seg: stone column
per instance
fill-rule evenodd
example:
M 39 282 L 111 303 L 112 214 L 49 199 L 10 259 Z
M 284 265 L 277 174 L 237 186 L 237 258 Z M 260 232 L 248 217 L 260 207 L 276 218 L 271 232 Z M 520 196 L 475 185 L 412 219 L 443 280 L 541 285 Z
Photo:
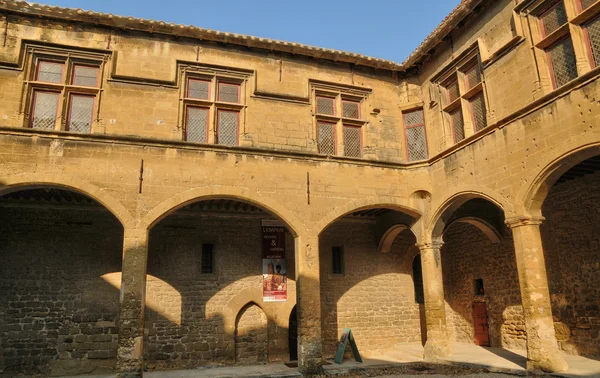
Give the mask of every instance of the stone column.
M 420 250 L 424 291 L 425 307 L 425 315 L 427 334 L 427 339 L 424 349 L 424 360 L 434 361 L 442 357 L 450 356 L 450 351 L 449 340 L 447 332 L 443 281 L 440 250 L 443 244 L 442 240 L 420 244 L 417 244 Z
M 295 240 L 297 291 L 298 340 L 298 355 L 299 371 L 305 374 L 314 374 L 322 372 L 322 348 L 321 315 L 320 276 L 319 247 L 319 237 L 315 234 L 310 236 L 300 235 Z
M 558 372 L 567 370 L 568 366 L 564 358 L 560 355 L 555 335 L 544 255 L 539 227 L 544 218 L 540 217 L 536 218 L 526 216 L 507 219 L 506 223 L 512 230 L 514 242 L 523 308 L 527 339 L 527 368 L 531 370 L 540 369 L 547 372 Z
M 123 378 L 143 377 L 143 347 L 144 325 L 144 315 L 148 242 L 148 231 L 144 229 L 129 229 L 125 228 L 124 233 L 121 292 L 121 304 L 119 324 L 119 330 L 118 361 L 117 365 L 118 371 L 118 377 Z

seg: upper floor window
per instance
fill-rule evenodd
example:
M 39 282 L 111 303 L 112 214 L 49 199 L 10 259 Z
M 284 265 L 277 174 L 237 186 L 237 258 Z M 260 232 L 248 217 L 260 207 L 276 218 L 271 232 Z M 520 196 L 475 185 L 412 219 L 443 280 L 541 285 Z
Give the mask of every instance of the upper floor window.
M 316 129 L 318 148 L 319 154 L 332 155 L 340 155 L 351 157 L 362 157 L 363 141 L 363 127 L 365 122 L 361 120 L 361 108 L 362 98 L 342 93 L 326 92 L 318 92 L 315 96 L 315 107 Z M 341 140 L 338 140 L 338 135 L 341 135 Z
M 407 157 L 409 162 L 424 160 L 428 159 L 428 154 L 426 133 L 423 108 L 409 111 L 403 113 L 403 117 L 405 129 L 405 135 L 407 143 Z
M 478 54 L 472 52 L 448 69 L 442 77 L 440 84 L 443 92 L 442 101 L 443 109 L 450 127 L 453 142 L 457 143 L 464 139 L 469 135 L 468 130 L 472 130 L 475 133 L 483 129 L 487 126 L 487 113 L 486 100 L 484 88 L 484 76 L 482 66 Z
M 537 27 L 532 27 L 533 37 L 539 62 L 545 62 L 546 66 L 541 68 L 542 83 L 546 83 L 550 89 L 556 89 L 568 83 L 586 71 L 597 66 L 600 56 L 600 22 L 598 18 L 600 14 L 600 2 L 596 0 L 548 0 L 533 3 L 527 11 L 537 22 Z
M 190 75 L 187 79 L 183 102 L 184 106 L 183 133 L 182 138 L 187 141 L 202 143 L 213 143 L 222 145 L 233 146 L 239 145 L 242 103 L 241 92 L 242 80 L 215 76 Z
M 62 130 L 83 133 L 91 133 L 97 101 L 100 91 L 100 76 L 101 60 L 89 60 L 70 56 L 52 56 L 35 54 L 33 58 L 34 64 L 31 71 L 31 78 L 28 82 L 28 126 L 35 129 L 46 130 Z

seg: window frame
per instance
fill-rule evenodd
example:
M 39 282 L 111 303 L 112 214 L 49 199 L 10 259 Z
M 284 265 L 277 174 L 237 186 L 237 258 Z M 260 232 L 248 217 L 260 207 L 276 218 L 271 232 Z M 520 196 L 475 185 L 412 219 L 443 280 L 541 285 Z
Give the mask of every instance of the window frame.
M 541 39 L 544 39 L 551 35 L 555 33 L 565 25 L 568 25 L 569 23 L 566 7 L 564 0 L 552 0 L 555 2 L 549 2 L 547 6 L 543 7 L 537 16 Z M 567 18 L 565 24 L 561 25 L 554 30 L 547 34 L 545 24 L 544 26 L 543 16 L 547 14 L 560 5 L 558 4 L 562 4 L 565 9 L 565 14 Z
M 188 76 L 186 81 L 185 98 L 186 99 L 188 99 L 200 101 L 211 101 L 212 89 L 212 80 L 193 76 Z M 192 97 L 190 96 L 191 86 L 190 84 L 192 81 L 205 82 L 208 84 L 208 89 L 207 98 L 205 99 L 198 98 Z
M 361 101 L 350 99 L 343 97 L 342 98 L 341 102 L 342 100 L 341 118 L 356 120 L 360 120 L 362 115 L 361 112 Z M 344 116 L 344 112 L 343 108 L 345 103 L 349 103 L 356 104 L 357 106 L 357 113 L 358 113 L 356 118 Z
M 581 23 L 581 27 L 584 37 L 585 45 L 589 63 L 592 70 L 599 65 L 594 56 L 591 38 L 590 39 L 589 32 L 589 24 L 595 21 L 600 20 L 600 13 L 598 13 L 582 24 Z
M 37 99 L 37 93 L 51 93 L 57 95 L 57 105 L 55 113 L 53 130 L 56 130 L 56 123 L 59 119 L 59 112 L 61 96 L 61 91 L 54 91 L 46 89 L 35 89 L 35 87 L 32 91 L 31 100 L 31 107 L 29 119 L 29 123 L 28 127 L 32 129 L 39 130 L 41 129 L 35 129 L 33 124 L 35 120 L 34 113 L 35 115 L 35 106 Z
M 333 117 L 338 117 L 337 110 L 337 106 L 336 96 L 329 96 L 318 94 L 315 97 L 315 112 L 318 116 Z M 319 112 L 318 100 L 321 98 L 331 100 L 332 104 L 333 112 L 332 114 L 322 113 Z
M 199 273 L 204 276 L 212 276 L 216 275 L 216 262 L 215 243 L 202 243 L 201 246 L 200 265 L 200 269 Z M 204 271 L 204 258 L 205 246 L 209 246 L 210 245 L 211 247 L 211 267 L 210 272 Z
M 69 81 L 71 86 L 86 88 L 97 88 L 101 85 L 99 85 L 100 77 L 100 67 L 98 66 L 83 63 L 75 62 L 72 64 L 72 68 L 71 70 L 72 74 L 70 79 Z M 95 85 L 96 86 L 86 86 L 78 85 L 74 84 L 75 79 L 76 75 L 76 70 L 80 67 L 93 68 L 97 70 Z
M 233 146 L 219 143 L 219 123 L 220 113 L 223 112 L 235 113 L 237 117 L 236 136 L 236 144 L 235 146 L 239 146 L 240 134 L 240 119 L 241 121 L 240 113 L 242 112 L 226 108 L 221 108 L 217 107 L 216 112 L 215 135 L 215 145 L 233 147 Z
M 66 61 L 53 60 L 55 59 L 45 58 L 39 58 L 35 64 L 36 66 L 34 76 L 32 81 L 34 82 L 55 85 L 65 85 L 65 72 L 67 65 Z M 63 66 L 61 68 L 61 78 L 60 82 L 43 81 L 39 79 L 42 64 L 51 64 Z
M 183 141 L 190 142 L 188 139 L 189 123 L 189 108 L 205 109 L 207 112 L 206 128 L 205 135 L 205 140 L 204 144 L 208 143 L 209 132 L 209 128 L 211 115 L 210 107 L 202 106 L 194 104 L 186 104 L 184 110 L 185 108 L 185 117 L 183 135 Z M 191 143 L 203 143 L 199 142 L 191 141 Z
M 345 274 L 345 259 L 344 257 L 345 253 L 344 249 L 345 249 L 343 245 L 333 245 L 335 246 L 331 246 L 331 274 L 335 276 L 344 276 Z M 336 248 L 339 252 L 339 272 L 334 271 L 335 267 L 335 255 L 334 251 Z
M 338 153 L 338 147 L 337 124 L 336 122 L 328 121 L 317 121 L 316 128 L 317 126 L 317 144 L 318 152 L 320 155 L 331 156 L 336 156 Z M 332 126 L 333 130 L 333 148 L 334 150 L 333 155 L 326 154 L 320 152 L 319 134 L 319 130 L 322 124 L 327 124 Z
M 405 155 L 407 162 L 411 163 L 427 161 L 429 159 L 428 142 L 427 129 L 426 124 L 424 107 L 418 107 L 407 109 L 402 111 L 402 119 L 404 128 L 405 144 Z M 409 145 L 408 129 L 416 128 L 418 127 L 423 127 L 425 136 L 425 154 L 428 156 L 424 159 L 418 160 L 410 160 Z M 409 126 L 406 121 L 406 115 L 420 110 L 423 114 L 423 123 Z
M 218 103 L 230 104 L 234 104 L 239 105 L 241 102 L 241 83 L 236 83 L 238 84 L 225 80 L 221 79 L 217 79 L 217 87 L 216 85 L 217 90 L 215 102 Z M 221 88 L 222 84 L 224 86 L 235 86 L 237 90 L 237 102 L 232 102 L 221 100 Z M 210 92 L 209 94 L 209 99 L 210 97 Z
M 359 159 L 363 157 L 363 135 L 362 126 L 360 125 L 355 125 L 344 123 L 342 123 L 342 127 L 344 142 L 343 140 L 344 148 L 344 157 L 359 158 Z M 347 155 L 346 146 L 345 135 L 346 137 L 346 128 L 351 128 L 358 129 L 359 131 L 359 156 L 351 156 Z M 334 136 L 334 140 L 335 142 L 335 138 Z
M 95 95 L 84 94 L 76 92 L 69 92 L 68 94 L 66 106 L 67 108 L 67 114 L 65 126 L 65 131 L 70 131 L 70 125 L 72 109 L 72 102 L 74 96 L 85 97 L 89 97 L 93 98 L 92 109 L 91 113 L 90 126 L 90 135 L 92 130 L 94 118 L 94 112 L 96 109 L 96 103 L 97 99 Z

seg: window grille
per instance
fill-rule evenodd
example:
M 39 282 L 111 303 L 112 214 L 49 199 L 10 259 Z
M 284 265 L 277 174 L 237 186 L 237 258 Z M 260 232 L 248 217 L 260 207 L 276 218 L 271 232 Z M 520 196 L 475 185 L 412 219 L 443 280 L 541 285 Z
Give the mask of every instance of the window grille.
M 335 124 L 329 123 L 318 123 L 318 146 L 320 154 L 333 155 L 335 154 Z
M 49 130 L 54 130 L 57 116 L 57 110 L 59 99 L 59 93 L 35 91 L 33 99 L 32 118 L 31 127 L 36 129 Z
M 223 145 L 234 146 L 238 145 L 238 136 L 239 112 L 235 111 L 229 111 L 219 110 L 217 118 L 218 118 L 217 133 L 217 144 Z
M 333 248 L 332 246 L 332 274 L 343 274 L 344 272 L 343 261 L 343 248 L 338 246 L 334 246 Z
M 240 86 L 235 84 L 219 83 L 219 91 L 218 100 L 220 101 L 234 103 L 239 103 L 239 90 Z
M 73 75 L 72 84 L 78 86 L 94 87 L 98 85 L 98 73 L 99 69 L 97 67 L 81 66 L 75 66 L 74 68 Z
M 597 17 L 586 25 L 586 29 L 588 37 L 588 41 L 593 58 L 593 65 L 597 67 L 600 63 L 600 17 Z
M 63 70 L 64 64 L 62 63 L 49 62 L 45 61 L 40 61 L 38 65 L 38 70 L 36 80 L 38 81 L 54 83 L 62 83 Z
M 460 97 L 460 93 L 458 81 L 457 82 L 456 78 L 446 86 L 446 89 L 449 103 L 451 103 Z
M 202 245 L 201 268 L 201 273 L 214 273 L 214 244 L 204 244 Z
M 361 138 L 361 127 L 345 126 L 343 127 L 344 137 L 344 155 L 350 157 L 362 157 Z
M 580 0 L 581 8 L 582 10 L 586 9 L 596 2 L 598 0 Z
M 70 100 L 69 116 L 68 119 L 67 130 L 70 131 L 82 133 L 90 133 L 93 119 L 93 111 L 95 98 L 94 96 L 80 95 L 71 95 Z
M 210 82 L 202 80 L 189 79 L 188 84 L 188 92 L 187 97 L 190 98 L 208 100 L 209 96 Z
M 481 92 L 471 99 L 471 108 L 473 116 L 473 119 L 476 131 L 480 131 L 487 126 L 486 110 L 485 101 L 484 97 L 483 92 Z
M 475 87 L 478 83 L 482 82 L 480 65 L 477 63 L 471 68 L 467 71 L 465 75 L 466 81 L 466 85 L 467 89 L 469 89 Z
M 555 5 L 540 16 L 541 23 L 542 23 L 544 37 L 550 34 L 559 28 L 563 25 L 567 23 L 567 17 L 565 7 L 562 0 Z
M 462 111 L 460 108 L 450 114 L 453 132 L 454 141 L 457 143 L 465 138 L 464 125 L 464 121 Z
M 316 110 L 318 114 L 329 115 L 335 115 L 335 100 L 334 98 L 322 97 L 318 96 L 316 99 Z
M 404 114 L 404 119 L 406 131 L 407 149 L 409 162 L 423 160 L 428 158 L 427 142 L 426 137 L 426 133 L 424 121 L 423 110 L 419 108 L 419 110 L 412 111 Z
M 342 107 L 343 117 L 356 119 L 360 118 L 359 103 L 354 101 L 343 101 L 342 103 Z
M 572 42 L 570 38 L 565 38 L 548 49 L 547 51 L 551 64 L 555 87 L 559 87 L 576 78 L 577 74 L 576 60 Z
M 201 108 L 188 106 L 187 109 L 187 114 L 185 132 L 185 140 L 193 142 L 203 143 L 207 143 L 208 119 L 208 115 L 209 109 L 205 108 Z

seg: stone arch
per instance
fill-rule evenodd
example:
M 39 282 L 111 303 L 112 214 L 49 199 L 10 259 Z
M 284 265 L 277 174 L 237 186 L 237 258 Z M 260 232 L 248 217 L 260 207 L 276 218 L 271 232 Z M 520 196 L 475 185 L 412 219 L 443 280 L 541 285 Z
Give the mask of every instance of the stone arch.
M 491 190 L 483 189 L 470 189 L 468 190 L 461 190 L 441 198 L 445 198 L 437 208 L 429 221 L 425 235 L 429 236 L 434 240 L 441 240 L 444 230 L 448 224 L 449 219 L 457 209 L 468 201 L 474 199 L 482 199 L 487 201 L 499 208 L 506 214 L 512 212 L 512 206 L 505 198 Z
M 20 174 L 16 175 L 0 178 L 0 195 L 28 188 L 55 187 L 61 189 L 70 190 L 87 196 L 97 201 L 112 213 L 120 222 L 124 228 L 133 227 L 135 223 L 133 218 L 130 213 L 120 202 L 100 188 L 91 184 L 73 177 L 57 174 Z
M 375 196 L 365 198 L 357 199 L 342 205 L 336 207 L 329 212 L 315 224 L 314 229 L 317 234 L 321 234 L 326 228 L 339 218 L 345 215 L 356 211 L 365 210 L 371 208 L 388 208 L 399 211 L 412 217 L 416 220 L 420 218 L 422 214 L 419 210 L 415 209 L 408 200 L 399 197 L 385 196 Z
M 268 361 L 268 319 L 261 306 L 251 301 L 244 306 L 236 316 L 234 337 L 235 341 L 235 357 L 236 363 L 263 363 Z
M 448 226 L 449 227 L 454 223 L 458 222 L 470 224 L 480 230 L 493 244 L 497 244 L 501 242 L 502 237 L 499 231 L 495 227 L 485 220 L 481 218 L 477 217 L 463 217 L 465 218 L 460 218 L 450 223 Z
M 149 230 L 168 215 L 185 206 L 192 203 L 204 200 L 229 198 L 253 204 L 269 212 L 283 221 L 288 227 L 293 236 L 297 237 L 300 231 L 304 229 L 304 222 L 283 206 L 269 197 L 248 189 L 229 186 L 214 185 L 191 189 L 180 193 L 162 202 L 147 213 L 141 221 L 140 227 L 145 228 Z
M 520 199 L 519 207 L 519 215 L 537 217 L 541 216 L 541 208 L 550 190 L 560 177 L 570 169 L 579 163 L 594 156 L 600 155 L 600 142 L 595 142 L 572 149 L 568 149 L 556 154 L 549 155 L 539 163 L 542 168 L 524 182 L 530 183 L 521 194 L 516 197 Z
M 237 317 L 244 307 L 251 303 L 253 303 L 262 309 L 264 308 L 263 293 L 259 288 L 248 288 L 241 291 L 232 298 L 228 302 L 223 309 L 222 315 L 224 324 L 225 331 L 229 334 L 234 334 L 235 330 Z M 206 314 L 208 319 L 214 315 L 212 314 Z

